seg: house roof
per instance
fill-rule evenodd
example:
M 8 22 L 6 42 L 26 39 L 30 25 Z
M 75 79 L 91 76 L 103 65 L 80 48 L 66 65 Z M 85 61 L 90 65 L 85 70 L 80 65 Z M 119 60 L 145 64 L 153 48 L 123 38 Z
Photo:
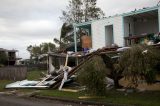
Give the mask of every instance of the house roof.
M 87 22 L 77 23 L 72 24 L 77 27 L 88 25 L 92 23 L 92 21 Z

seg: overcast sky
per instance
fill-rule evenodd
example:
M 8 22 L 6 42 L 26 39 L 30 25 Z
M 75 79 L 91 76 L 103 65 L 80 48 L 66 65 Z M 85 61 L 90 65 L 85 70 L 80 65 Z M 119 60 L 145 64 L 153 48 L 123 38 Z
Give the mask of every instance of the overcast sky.
M 62 23 L 59 18 L 61 15 L 61 11 L 65 9 L 68 4 L 68 0 L 0 0 L 0 48 L 11 49 L 15 49 L 19 50 L 19 57 L 25 58 L 29 58 L 29 54 L 26 50 L 27 46 L 30 45 L 37 45 L 43 42 L 53 42 L 53 38 L 58 37 L 59 37 L 58 34 Z M 98 1 L 97 5 L 105 12 L 106 16 L 123 13 L 124 12 L 128 12 L 134 10 L 135 8 L 137 9 L 145 7 L 150 7 L 155 6 L 158 2 L 160 0 L 96 0 Z

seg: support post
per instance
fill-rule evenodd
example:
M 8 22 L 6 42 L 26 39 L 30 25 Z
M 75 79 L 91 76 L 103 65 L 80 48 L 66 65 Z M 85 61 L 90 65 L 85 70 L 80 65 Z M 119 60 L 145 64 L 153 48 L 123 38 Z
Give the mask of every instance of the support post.
M 74 40 L 75 52 L 77 52 L 77 40 L 76 29 L 76 25 L 74 25 Z

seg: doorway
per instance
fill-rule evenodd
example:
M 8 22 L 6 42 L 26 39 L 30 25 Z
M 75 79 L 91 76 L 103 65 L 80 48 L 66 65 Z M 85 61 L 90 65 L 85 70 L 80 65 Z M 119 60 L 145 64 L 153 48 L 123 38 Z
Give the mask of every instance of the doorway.
M 107 25 L 109 26 L 105 26 L 105 36 L 106 46 L 110 46 L 114 43 L 113 30 L 113 25 Z

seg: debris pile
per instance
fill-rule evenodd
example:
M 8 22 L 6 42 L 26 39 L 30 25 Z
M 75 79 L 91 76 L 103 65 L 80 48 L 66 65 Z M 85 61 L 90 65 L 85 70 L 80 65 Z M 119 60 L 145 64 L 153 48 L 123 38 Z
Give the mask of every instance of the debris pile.
M 58 88 L 59 86 L 59 90 L 61 90 L 64 84 L 71 81 L 74 76 L 75 78 L 74 74 L 85 64 L 89 61 L 90 61 L 90 59 L 96 55 L 98 55 L 102 53 L 112 52 L 117 50 L 117 48 L 103 48 L 101 49 L 96 50 L 98 51 L 93 51 L 84 55 L 83 53 L 70 53 L 70 52 L 66 54 L 63 53 L 63 56 L 66 57 L 65 63 L 64 67 L 62 64 L 59 69 L 60 70 L 56 70 L 54 66 L 52 64 L 52 56 L 56 55 L 56 54 L 53 54 L 50 52 L 48 55 L 48 74 L 46 75 L 44 74 L 45 77 L 40 81 L 29 81 L 27 80 L 19 81 L 6 85 L 5 89 L 6 87 L 7 89 L 14 88 L 35 88 L 39 89 L 48 88 Z M 70 57 L 80 57 L 84 58 L 82 62 L 81 62 L 76 66 L 72 68 L 68 66 L 67 65 L 69 56 Z M 61 54 L 57 54 L 58 56 L 59 55 Z
M 48 53 L 48 70 L 47 75 L 45 74 L 41 81 L 29 81 L 27 80 L 19 81 L 6 85 L 7 90 L 8 89 L 13 88 L 34 88 L 38 89 L 49 88 L 59 88 L 59 90 L 62 90 L 63 85 L 67 83 L 73 82 L 73 78 L 75 77 L 76 72 L 77 72 L 86 64 L 91 60 L 94 56 L 99 55 L 111 53 L 116 53 L 123 52 L 125 50 L 130 49 L 130 47 L 125 47 L 121 48 L 115 47 L 117 48 L 105 48 L 99 49 L 95 51 L 89 52 L 84 55 L 83 53 L 79 53 L 69 52 L 65 54 L 64 52 L 63 55 L 59 53 L 59 54 L 52 53 Z M 52 57 L 56 55 L 57 56 L 61 56 L 65 57 L 65 63 L 64 65 L 60 65 L 60 67 L 57 71 L 56 69 L 52 64 Z M 83 60 L 74 67 L 70 67 L 66 64 L 68 64 L 68 58 L 70 57 L 76 57 L 74 58 L 81 57 L 82 59 Z M 114 84 L 113 80 L 106 78 L 107 81 L 109 85 L 108 86 L 108 87 Z M 156 46 L 158 49 L 160 46 L 160 45 L 153 45 Z M 118 56 L 116 57 L 112 57 L 114 58 L 118 58 Z

